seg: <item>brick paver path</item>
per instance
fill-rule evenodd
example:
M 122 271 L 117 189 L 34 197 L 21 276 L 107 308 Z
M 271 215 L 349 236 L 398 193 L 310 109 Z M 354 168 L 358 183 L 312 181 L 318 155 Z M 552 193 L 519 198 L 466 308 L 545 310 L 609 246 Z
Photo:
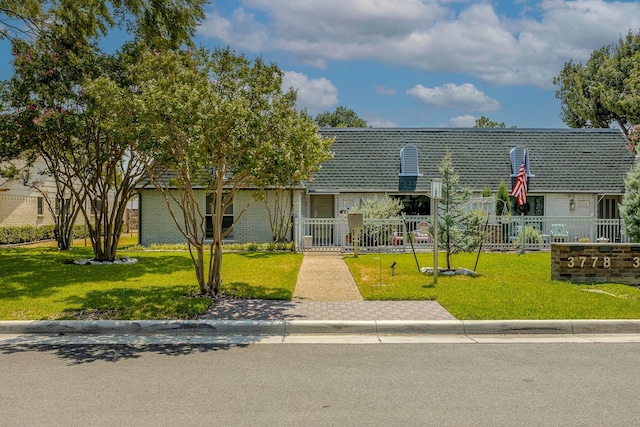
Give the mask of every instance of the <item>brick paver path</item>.
M 201 319 L 238 320 L 383 320 L 456 320 L 453 316 L 435 301 L 286 301 L 231 299 L 223 299 L 212 305 Z
M 236 320 L 292 320 L 296 319 L 313 320 L 454 320 L 456 319 L 435 301 L 363 301 L 356 284 L 340 253 L 320 253 L 306 252 L 302 263 L 292 301 L 229 299 L 222 299 L 213 304 L 202 318 L 207 319 Z

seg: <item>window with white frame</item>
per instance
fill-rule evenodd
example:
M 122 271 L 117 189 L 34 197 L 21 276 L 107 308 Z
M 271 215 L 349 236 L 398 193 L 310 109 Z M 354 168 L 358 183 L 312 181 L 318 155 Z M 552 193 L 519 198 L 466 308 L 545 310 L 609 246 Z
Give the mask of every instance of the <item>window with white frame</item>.
M 206 195 L 206 238 L 210 239 L 213 238 L 213 215 L 212 215 L 214 199 L 214 195 L 212 193 Z M 222 233 L 226 232 L 233 224 L 234 219 L 233 212 L 233 203 L 231 203 L 224 212 L 222 222 Z M 233 239 L 233 230 L 226 237 L 226 239 Z

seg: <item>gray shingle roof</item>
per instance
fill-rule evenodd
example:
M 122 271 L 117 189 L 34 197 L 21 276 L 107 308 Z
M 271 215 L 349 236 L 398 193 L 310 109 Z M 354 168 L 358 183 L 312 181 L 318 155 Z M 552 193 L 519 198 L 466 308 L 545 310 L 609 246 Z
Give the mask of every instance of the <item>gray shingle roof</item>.
M 321 135 L 336 137 L 333 146 L 334 158 L 324 163 L 320 172 L 307 186 L 312 191 L 395 192 L 429 192 L 431 179 L 440 176 L 438 168 L 448 148 L 451 152 L 453 165 L 460 178 L 460 184 L 480 192 L 487 184 L 494 192 L 501 181 L 511 186 L 511 170 L 509 152 L 512 147 L 525 145 L 529 149 L 531 177 L 529 181 L 529 192 L 539 193 L 556 192 L 576 192 L 620 194 L 624 191 L 624 178 L 634 163 L 634 155 L 627 150 L 625 137 L 616 129 L 575 129 L 413 128 L 320 128 Z M 418 148 L 420 176 L 415 178 L 399 177 L 401 148 L 407 144 L 415 144 Z

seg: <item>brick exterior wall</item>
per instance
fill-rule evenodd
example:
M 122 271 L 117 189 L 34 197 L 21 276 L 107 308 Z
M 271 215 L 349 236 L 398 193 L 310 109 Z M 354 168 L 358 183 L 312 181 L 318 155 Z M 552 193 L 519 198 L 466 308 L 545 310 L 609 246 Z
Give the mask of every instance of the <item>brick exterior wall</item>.
M 139 203 L 140 221 L 139 239 L 141 244 L 147 246 L 153 243 L 185 243 L 185 239 L 179 231 L 169 213 L 164 199 L 160 193 L 154 190 L 142 190 Z M 264 202 L 260 200 L 253 200 L 254 191 L 244 190 L 237 193 L 234 200 L 234 219 L 236 223 L 233 230 L 233 237 L 226 240 L 238 243 L 266 243 L 272 241 L 272 236 L 268 212 Z M 294 195 L 294 213 L 300 210 L 302 191 L 296 191 Z M 207 193 L 201 191 L 201 204 L 203 211 Z M 288 196 L 284 202 L 289 206 L 291 202 Z M 178 216 L 180 212 L 176 206 L 174 212 Z M 239 219 L 240 214 L 245 207 L 247 208 Z
M 581 283 L 603 283 L 607 282 L 634 285 L 640 285 L 640 244 L 551 244 L 551 277 L 555 280 L 562 280 Z
M 159 192 L 152 190 L 142 190 L 139 199 L 139 238 L 140 244 L 147 246 L 153 243 L 186 243 L 185 239 L 178 229 L 168 210 L 165 200 Z M 176 207 L 175 213 L 178 219 L 180 214 Z

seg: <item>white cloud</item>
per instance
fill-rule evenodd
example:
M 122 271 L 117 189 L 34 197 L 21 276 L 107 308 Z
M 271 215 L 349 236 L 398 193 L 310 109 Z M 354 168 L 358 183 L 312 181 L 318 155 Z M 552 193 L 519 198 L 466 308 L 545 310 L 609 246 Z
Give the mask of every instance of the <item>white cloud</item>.
M 453 117 L 449 119 L 449 125 L 452 127 L 461 127 L 470 128 L 475 126 L 476 121 L 476 117 L 469 115 L 459 116 Z
M 424 105 L 442 108 L 454 108 L 463 111 L 471 111 L 484 112 L 495 111 L 501 107 L 498 101 L 489 97 L 483 92 L 477 89 L 473 84 L 467 83 L 459 85 L 448 83 L 441 86 L 429 88 L 419 84 L 407 90 L 407 94 L 418 98 Z
M 311 79 L 304 74 L 292 71 L 287 71 L 284 73 L 282 86 L 284 91 L 293 87 L 297 92 L 297 107 L 301 109 L 306 109 L 312 115 L 322 112 L 338 104 L 338 90 L 327 78 Z
M 218 39 L 236 48 L 255 52 L 282 51 L 292 53 L 299 61 L 319 67 L 325 67 L 327 62 L 333 60 L 347 61 L 366 60 L 439 72 L 471 73 L 488 82 L 498 85 L 533 85 L 548 88 L 567 60 L 585 61 L 594 50 L 617 41 L 620 35 L 640 28 L 640 2 L 593 0 L 546 0 L 522 2 L 470 2 L 439 0 L 245 0 L 233 12 L 224 17 L 214 9 L 199 30 L 203 36 Z
M 391 96 L 396 94 L 396 90 L 392 88 L 384 87 L 386 86 L 377 85 L 375 88 L 376 93 L 385 96 Z
M 377 128 L 383 128 L 398 127 L 398 125 L 394 122 L 385 118 L 377 113 L 365 113 L 362 117 L 367 122 L 367 126 Z
M 216 11 L 206 14 L 206 25 L 199 27 L 198 32 L 207 38 L 212 38 L 221 40 L 228 43 L 232 38 L 233 25 L 230 20 L 226 19 Z

